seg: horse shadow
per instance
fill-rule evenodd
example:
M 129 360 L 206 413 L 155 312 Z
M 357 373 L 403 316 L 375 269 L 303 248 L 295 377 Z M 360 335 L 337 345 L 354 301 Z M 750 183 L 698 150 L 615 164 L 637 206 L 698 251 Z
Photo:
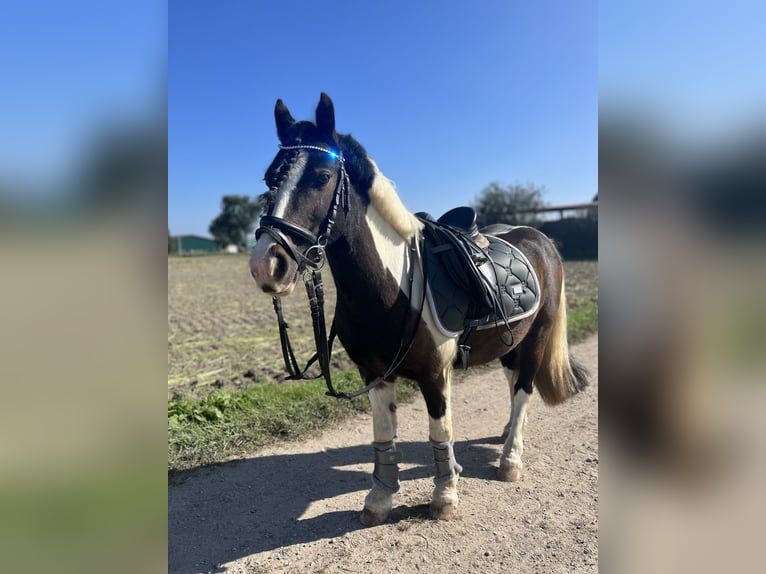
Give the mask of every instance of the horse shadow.
M 246 556 L 287 546 L 333 538 L 364 528 L 358 520 L 364 497 L 371 486 L 372 450 L 371 445 L 358 445 L 307 454 L 290 454 L 256 457 L 175 473 L 170 476 L 168 490 L 168 572 L 225 572 L 223 564 Z M 490 479 L 494 477 L 498 439 L 493 437 L 455 443 L 456 458 L 463 466 L 462 478 Z M 407 463 L 415 465 L 403 469 L 399 475 L 405 490 L 407 481 L 434 476 L 431 444 L 425 441 L 398 443 Z M 360 492 L 358 508 L 343 508 L 308 517 L 314 503 L 329 500 L 356 491 Z M 428 517 L 428 504 L 413 506 L 395 506 L 388 522 Z M 358 469 L 359 464 L 366 465 L 364 471 Z

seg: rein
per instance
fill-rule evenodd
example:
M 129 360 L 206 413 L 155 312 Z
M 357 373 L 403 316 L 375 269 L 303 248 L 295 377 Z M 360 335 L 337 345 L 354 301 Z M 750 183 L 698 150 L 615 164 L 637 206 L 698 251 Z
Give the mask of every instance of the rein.
M 290 380 L 302 380 L 323 377 L 328 390 L 325 394 L 337 398 L 351 399 L 366 393 L 383 381 L 389 378 L 404 360 L 415 341 L 426 296 L 425 284 L 419 307 L 416 324 L 406 344 L 405 335 L 413 307 L 408 305 L 403 324 L 399 347 L 392 362 L 382 375 L 374 379 L 361 389 L 349 393 L 336 391 L 332 384 L 330 365 L 332 347 L 336 334 L 334 319 L 328 339 L 324 309 L 324 290 L 321 271 L 326 263 L 326 249 L 334 225 L 338 207 L 342 206 L 344 213 L 348 213 L 350 205 L 349 196 L 349 181 L 342 153 L 338 154 L 329 149 L 312 145 L 301 145 L 287 146 L 279 145 L 280 149 L 287 150 L 307 149 L 324 152 L 339 162 L 339 174 L 331 205 L 324 224 L 324 230 L 318 235 L 305 228 L 280 218 L 268 214 L 261 217 L 259 227 L 255 233 L 256 241 L 265 231 L 299 264 L 297 272 L 303 275 L 311 312 L 316 351 L 301 371 L 290 342 L 288 332 L 289 326 L 284 319 L 280 297 L 273 297 L 273 305 L 276 313 L 284 362 Z M 408 301 L 412 296 L 416 261 L 420 261 L 417 236 L 413 236 L 409 247 L 410 253 L 408 275 Z M 297 237 L 311 244 L 302 254 L 292 247 L 285 234 Z M 307 370 L 317 360 L 320 366 L 320 376 L 306 377 Z

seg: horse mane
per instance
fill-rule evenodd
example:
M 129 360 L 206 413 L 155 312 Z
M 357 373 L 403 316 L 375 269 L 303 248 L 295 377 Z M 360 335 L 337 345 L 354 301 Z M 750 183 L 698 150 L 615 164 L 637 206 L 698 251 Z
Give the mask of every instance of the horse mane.
M 396 192 L 394 183 L 381 173 L 377 165 L 369 156 L 361 145 L 349 135 L 340 135 L 339 139 L 350 174 L 363 187 L 359 191 L 366 193 L 371 204 L 379 213 L 384 220 L 405 240 L 409 241 L 415 233 L 422 228 L 422 224 L 405 206 Z
M 396 192 L 394 183 L 382 174 L 373 160 L 369 159 L 375 169 L 375 177 L 369 192 L 372 205 L 403 239 L 409 241 L 415 233 L 422 228 L 422 224 L 405 206 Z

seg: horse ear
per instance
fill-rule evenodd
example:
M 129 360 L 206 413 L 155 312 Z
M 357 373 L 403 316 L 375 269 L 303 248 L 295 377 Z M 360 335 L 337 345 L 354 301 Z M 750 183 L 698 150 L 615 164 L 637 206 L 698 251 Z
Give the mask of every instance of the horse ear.
M 316 110 L 316 124 L 322 136 L 335 139 L 335 121 L 334 106 L 332 101 L 326 93 L 322 92 L 320 96 L 320 100 Z
M 276 103 L 274 112 L 278 136 L 282 144 L 287 144 L 287 132 L 290 127 L 295 124 L 295 120 L 286 106 L 281 99 L 278 99 Z

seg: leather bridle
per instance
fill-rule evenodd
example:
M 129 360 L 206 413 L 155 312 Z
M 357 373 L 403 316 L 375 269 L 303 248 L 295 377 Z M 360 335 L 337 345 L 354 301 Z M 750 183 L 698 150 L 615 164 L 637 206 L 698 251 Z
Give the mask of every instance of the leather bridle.
M 314 145 L 278 145 L 280 149 L 287 151 L 304 149 L 323 152 L 338 162 L 338 175 L 335 188 L 329 210 L 318 235 L 306 228 L 270 214 L 262 216 L 254 237 L 258 240 L 264 232 L 271 236 L 297 263 L 299 274 L 307 270 L 318 270 L 324 266 L 326 259 L 325 249 L 327 245 L 336 220 L 338 208 L 342 207 L 347 215 L 349 208 L 349 179 L 345 167 L 345 161 L 341 151 L 336 153 L 330 149 Z M 305 251 L 301 252 L 294 248 L 287 236 L 292 236 L 310 244 Z

